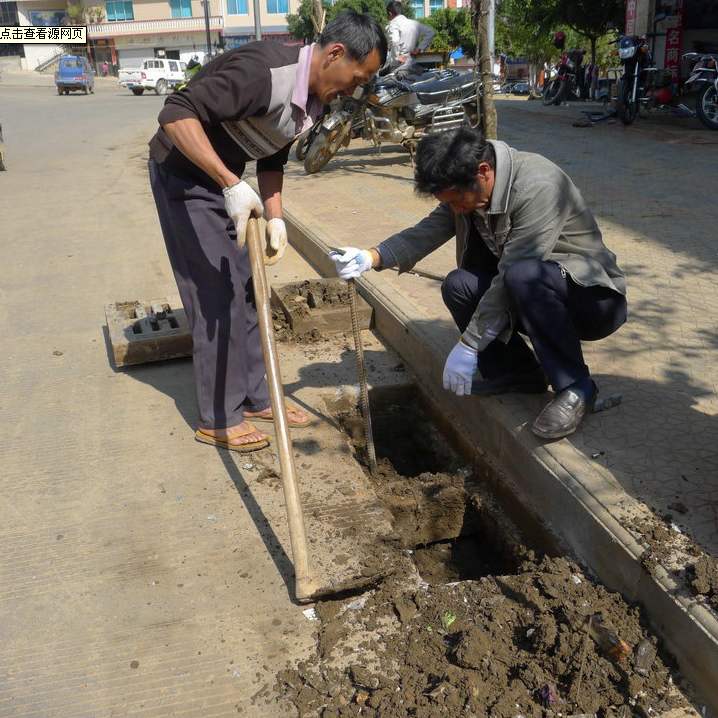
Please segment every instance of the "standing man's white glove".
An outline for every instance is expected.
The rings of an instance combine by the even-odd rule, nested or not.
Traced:
[[[284,220],[280,218],[273,218],[267,222],[266,229],[266,238],[265,265],[272,265],[279,261],[283,256],[286,250],[288,243],[287,230]]]
[[[235,223],[237,234],[237,239],[240,249],[244,247],[246,240],[246,231],[249,218],[253,213],[256,217],[263,217],[263,207],[261,199],[253,189],[243,180],[236,184],[223,189],[226,212]]]
[[[477,353],[474,349],[459,341],[448,355],[443,372],[443,386],[445,390],[450,390],[459,396],[471,394],[472,381],[478,367]]]
[[[338,251],[333,251],[328,255],[334,262],[337,273],[340,278],[346,280],[360,277],[364,273],[372,268],[373,263],[371,254],[369,251],[351,247],[343,247]]]

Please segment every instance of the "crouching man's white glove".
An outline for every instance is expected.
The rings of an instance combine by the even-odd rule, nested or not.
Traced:
[[[351,247],[343,247],[338,251],[333,251],[328,256],[333,260],[338,276],[342,279],[346,280],[360,277],[364,273],[372,268],[372,256],[369,251]]]
[[[263,214],[263,207],[261,199],[253,189],[243,180],[238,183],[223,189],[226,211],[228,215],[235,223],[238,243],[241,249],[245,245],[247,224],[251,213],[260,218]]]
[[[443,373],[443,386],[445,390],[450,390],[459,396],[471,394],[472,383],[473,377],[477,370],[478,366],[477,352],[472,348],[461,342],[458,342],[447,357]]]
[[[273,218],[267,222],[266,229],[266,238],[265,265],[272,265],[279,261],[283,256],[286,250],[288,242],[286,225],[283,219],[279,218]]]

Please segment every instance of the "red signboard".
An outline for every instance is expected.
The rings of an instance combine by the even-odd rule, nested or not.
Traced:
[[[636,26],[636,14],[637,0],[627,0],[626,5],[625,28],[625,35],[634,35]]]
[[[674,83],[678,83],[680,79],[680,73],[682,49],[682,39],[684,19],[684,10],[685,0],[676,0],[675,9],[675,13],[671,19],[670,26],[666,29],[664,63],[664,67],[671,72]]]

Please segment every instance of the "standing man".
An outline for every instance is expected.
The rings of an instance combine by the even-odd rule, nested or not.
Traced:
[[[407,18],[403,13],[402,3],[397,0],[393,0],[387,4],[387,12],[390,20],[386,29],[389,40],[389,56],[384,72],[395,72],[400,75],[415,74],[421,71],[414,58],[419,53],[429,48],[436,32],[426,24]]]
[[[267,217],[267,254],[273,262],[282,257],[288,240],[282,213],[283,168],[293,140],[315,122],[325,104],[369,81],[385,60],[387,48],[383,29],[369,16],[347,11],[328,24],[317,43],[302,48],[285,46],[272,41],[252,43],[225,53],[204,67],[182,91],[169,96],[159,116],[160,127],[150,143],[150,181],[167,250],[192,333],[194,369],[199,416],[196,440],[238,451],[251,451],[268,446],[269,438],[248,420],[272,422],[245,236],[249,215]],[[242,179],[247,162],[256,160],[260,196]],[[300,427],[309,424],[307,413],[288,406],[289,426]]]
[[[448,274],[442,286],[442,297],[462,335],[446,359],[443,377],[444,388],[460,395],[517,392],[544,393],[549,380],[555,394],[533,423],[532,432],[543,439],[557,439],[573,433],[595,400],[598,390],[583,359],[581,340],[599,340],[613,334],[627,319],[625,278],[577,187],[559,167],[540,155],[517,151],[501,141],[484,142],[475,130],[463,129],[427,136],[417,149],[415,179],[418,192],[433,195],[441,204],[417,225],[398,233],[371,250],[348,248],[332,255],[341,278],[359,277],[365,270],[395,267],[407,272],[420,260],[456,235],[457,268]],[[520,334],[530,337],[532,352]]]

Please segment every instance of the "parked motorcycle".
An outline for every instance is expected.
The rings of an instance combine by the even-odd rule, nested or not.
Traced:
[[[619,118],[625,125],[631,125],[638,115],[641,104],[647,103],[649,98],[649,91],[665,87],[666,76],[659,77],[656,68],[652,67],[652,57],[646,36],[625,35],[618,38],[618,51],[620,60],[623,67],[623,75],[618,84],[617,91],[616,111]],[[671,85],[670,72],[668,72],[668,85]]]
[[[583,71],[582,65],[586,50],[576,48],[563,52],[565,45],[565,35],[562,31],[554,34],[553,45],[563,53],[555,68],[555,73],[545,84],[543,94],[543,105],[559,105],[564,101],[581,98],[584,92]]]
[[[718,130],[718,56],[710,54],[688,53],[683,56],[690,60],[697,60],[692,69],[691,74],[684,84],[687,91],[698,91],[696,102],[696,115],[705,126],[713,130]]]
[[[372,141],[376,148],[385,143],[398,143],[413,155],[419,141],[426,135],[467,125],[476,126],[478,122],[477,99],[480,83],[474,74],[462,74],[454,70],[432,71],[411,82],[391,75],[375,79],[349,97],[342,97],[334,102],[327,113],[304,135],[297,140],[296,156],[304,165],[306,172],[310,174],[320,171],[343,146],[348,146],[352,138],[359,137]]]

